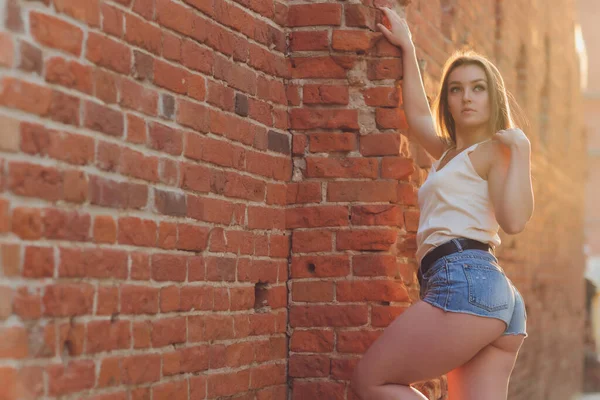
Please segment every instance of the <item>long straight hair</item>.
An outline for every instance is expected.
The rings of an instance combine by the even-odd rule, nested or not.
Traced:
[[[490,135],[500,130],[513,128],[514,125],[510,102],[518,111],[518,106],[506,89],[504,81],[499,71],[494,64],[481,54],[471,50],[462,50],[454,53],[446,62],[443,69],[442,78],[439,92],[434,104],[434,110],[436,129],[439,135],[450,145],[456,145],[456,136],[455,123],[449,109],[448,100],[448,83],[449,75],[457,68],[464,65],[476,65],[482,68],[485,73],[488,82],[489,94],[490,114],[489,125]]]

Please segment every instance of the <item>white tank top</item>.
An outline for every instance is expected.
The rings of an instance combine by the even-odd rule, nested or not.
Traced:
[[[453,238],[464,237],[487,243],[495,247],[502,243],[498,234],[499,226],[496,220],[488,190],[488,182],[479,176],[472,164],[469,155],[481,142],[469,147],[458,154],[437,172],[436,168],[450,149],[446,150],[440,159],[433,163],[430,173],[418,192],[418,198],[420,209],[419,227],[417,233],[417,251],[416,256],[419,263],[429,250]]]

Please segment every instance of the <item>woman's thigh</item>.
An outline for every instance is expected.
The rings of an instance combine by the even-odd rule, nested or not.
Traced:
[[[467,362],[483,348],[500,336],[507,326],[499,319],[454,312],[448,312],[419,300],[392,322],[366,352],[355,370],[355,380],[359,385],[366,386],[389,384],[399,384],[406,385],[440,376]]]

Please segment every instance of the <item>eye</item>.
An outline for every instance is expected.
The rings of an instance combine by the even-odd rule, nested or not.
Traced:
[[[459,91],[460,91],[460,87],[456,86],[455,86],[453,87],[452,87],[449,89],[450,93],[455,93]]]
[[[485,86],[481,85],[476,85],[474,89],[477,91],[483,91],[485,90]]]

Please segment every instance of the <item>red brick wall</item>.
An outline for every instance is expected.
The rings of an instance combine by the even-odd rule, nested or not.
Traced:
[[[414,256],[418,214],[416,192],[431,165],[428,156],[408,139],[399,87],[402,73],[400,51],[372,32],[380,17],[370,3],[229,2],[224,0],[6,0],[0,36],[0,188],[1,304],[0,394],[9,399],[22,396],[116,399],[215,399],[233,395],[245,400],[353,399],[346,382],[361,353],[394,317],[418,298]],[[466,43],[494,59],[531,120],[526,132],[533,141],[537,211],[527,230],[517,237],[504,236],[500,260],[527,300],[530,332],[511,385],[511,399],[565,399],[578,390],[581,382],[583,305],[582,206],[584,165],[577,68],[573,37],[573,3],[564,0],[543,11],[527,0],[517,2],[444,0],[411,2],[407,10],[429,94],[433,96],[443,62],[451,51]],[[432,399],[444,398],[444,377],[419,385]]]
[[[13,399],[24,393],[51,398],[64,395],[100,399],[205,399],[249,392],[261,399],[283,399],[286,395],[287,260],[290,239],[284,228],[285,183],[291,178],[290,136],[287,130],[285,36],[281,3],[256,3],[247,7],[223,1],[124,0],[114,1],[83,0],[9,1],[2,6],[5,17],[1,39],[0,119],[2,132],[0,221],[2,248],[0,398]]]

